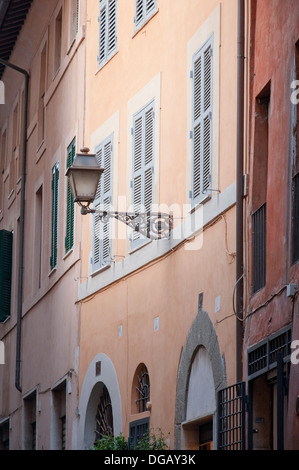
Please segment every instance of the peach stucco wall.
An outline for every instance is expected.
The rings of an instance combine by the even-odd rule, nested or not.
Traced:
[[[113,280],[113,273],[105,285],[107,270],[98,273],[90,279],[89,264],[91,245],[91,222],[86,218],[83,223],[82,274],[79,297],[81,302],[80,343],[80,366],[79,370],[80,392],[88,367],[97,354],[104,353],[111,359],[117,375],[121,397],[123,435],[128,436],[129,424],[136,416],[131,415],[131,402],[132,384],[137,365],[144,362],[150,374],[152,410],[144,415],[150,415],[151,428],[162,428],[166,434],[170,431],[170,441],[173,448],[177,376],[181,353],[189,330],[198,312],[198,295],[203,292],[203,309],[209,314],[218,338],[221,353],[225,358],[227,383],[235,382],[235,316],[233,312],[233,289],[235,282],[235,221],[234,196],[231,203],[227,205],[223,218],[220,210],[203,233],[203,246],[199,249],[188,249],[188,243],[163,251],[161,257],[154,256],[145,267],[141,260],[138,269],[125,270],[126,263],[142,257],[143,247],[136,253],[131,253],[127,242],[123,240],[112,242],[116,261],[108,271],[123,270],[124,276]],[[213,203],[226,200],[226,191],[234,195],[236,120],[236,56],[237,2],[229,0],[223,2],[191,0],[187,4],[179,0],[163,0],[158,2],[158,11],[138,33],[134,34],[134,2],[118,2],[118,51],[102,69],[97,70],[97,49],[98,13],[96,4],[88,3],[86,39],[87,43],[86,68],[86,122],[84,143],[94,152],[94,134],[113,116],[118,115],[119,124],[117,172],[113,176],[117,182],[117,195],[125,197],[129,206],[131,201],[128,186],[131,155],[128,151],[131,135],[127,104],[156,77],[160,77],[159,97],[160,103],[158,203],[167,205],[176,204],[182,209],[188,202],[188,178],[187,161],[189,128],[187,119],[191,109],[188,99],[188,44],[206,22],[218,11],[220,30],[219,65],[219,82],[218,115],[212,116],[219,124],[217,152],[218,174],[214,181],[220,191],[212,192]],[[215,299],[220,295],[220,309],[215,314]],[[159,329],[154,332],[154,320],[159,316]],[[203,213],[209,214],[211,205],[207,205]],[[122,326],[122,337],[118,332],[118,326]],[[175,220],[175,226],[182,222]]]

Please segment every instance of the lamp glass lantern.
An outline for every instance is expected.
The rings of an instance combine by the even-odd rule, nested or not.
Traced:
[[[87,209],[92,202],[94,201],[101,176],[104,170],[98,163],[95,154],[89,154],[89,149],[83,148],[80,153],[76,154],[72,164],[66,171],[66,175],[69,180],[72,193],[74,198],[74,202],[76,202],[84,209]],[[83,213],[87,213],[83,209]]]

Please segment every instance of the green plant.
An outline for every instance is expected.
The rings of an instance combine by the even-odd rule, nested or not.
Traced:
[[[130,448],[130,450],[163,450],[168,448],[165,436],[160,427],[157,434],[148,430],[140,440],[136,446]],[[115,437],[107,435],[96,441],[93,447],[94,450],[128,450],[129,446],[128,442],[125,437],[121,434]]]
[[[128,445],[127,441],[123,435],[122,436],[122,432],[120,435],[115,437],[108,435],[103,437],[95,442],[93,449],[96,450],[126,450],[128,449]]]
[[[144,435],[140,440],[133,450],[164,450],[168,448],[164,434],[160,428],[158,430],[158,435],[157,435],[149,430]]]

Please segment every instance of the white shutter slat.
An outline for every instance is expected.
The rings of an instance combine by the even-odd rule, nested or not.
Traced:
[[[99,25],[99,55],[98,59],[100,64],[105,58],[106,42],[106,7],[105,5],[101,11],[100,10]]]
[[[142,134],[143,120],[141,115],[139,118],[135,120],[134,127],[134,150],[133,148],[134,154],[134,172],[141,170],[142,162],[142,146],[143,138]]]
[[[201,123],[200,123],[195,127],[194,132],[194,142],[193,169],[193,198],[196,198],[200,196],[201,190]]]
[[[100,147],[96,149],[96,159],[100,167],[103,167],[102,158],[102,148]],[[101,187],[102,177],[99,181],[96,193],[95,200],[96,201],[98,201],[100,199],[101,195]]]
[[[209,187],[210,183],[210,179],[211,157],[211,122],[209,116],[208,116],[204,119],[203,142],[203,154],[202,173],[203,177],[202,188],[203,191],[207,191]]]
[[[143,19],[144,14],[143,11],[143,0],[136,0],[136,4],[135,11],[136,9],[135,18],[135,24],[138,25]]]
[[[111,0],[109,1],[108,10],[108,29],[107,50],[107,55],[109,56],[111,52],[115,49],[116,45],[116,2],[115,0]]]
[[[154,123],[153,116],[153,108],[150,108],[145,114],[145,165],[147,165],[152,162],[153,156],[153,121]]]
[[[211,90],[212,75],[211,77],[212,65],[211,46],[210,46],[205,50],[204,55],[204,92],[203,90],[204,96],[204,112],[205,112],[210,108],[211,104],[211,96],[212,88]]]

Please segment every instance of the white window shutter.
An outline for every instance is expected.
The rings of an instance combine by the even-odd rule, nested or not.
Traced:
[[[104,168],[104,172],[101,178],[97,189],[95,201],[95,209],[101,211],[109,211],[111,207],[112,195],[112,136],[110,136],[97,147],[95,152],[96,154],[96,158],[100,166]],[[95,270],[110,262],[111,252],[111,221],[108,219],[107,221],[103,222],[98,214],[94,214],[94,228],[93,251],[93,270]]]
[[[143,109],[134,117],[133,128],[133,186],[132,195],[134,212],[146,212],[152,210],[154,181],[153,182],[154,159],[154,105],[151,103]],[[134,231],[132,237],[132,248],[133,248],[144,242],[145,237],[138,232]]]
[[[115,52],[117,48],[117,0],[105,0],[100,3],[100,12],[98,20],[99,22],[99,50],[98,61],[99,65],[103,65]]]
[[[157,8],[157,0],[135,0],[135,16],[134,20],[135,24],[135,30],[139,29],[154,13]]]
[[[192,200],[193,204],[201,201],[209,191],[211,183],[212,140],[212,46],[212,40],[210,39],[195,55],[193,62],[193,71],[191,75],[193,79],[193,124],[192,135],[193,141],[192,164]]]

